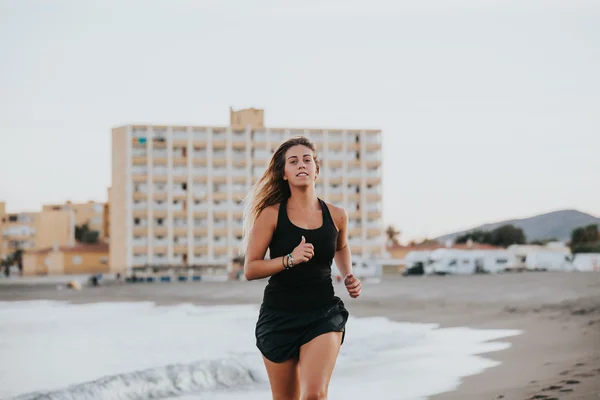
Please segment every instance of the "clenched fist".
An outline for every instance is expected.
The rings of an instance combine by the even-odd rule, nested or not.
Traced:
[[[294,260],[294,264],[298,264],[304,262],[308,262],[314,255],[314,247],[311,243],[306,243],[306,239],[303,235],[300,244],[293,250],[291,254]]]

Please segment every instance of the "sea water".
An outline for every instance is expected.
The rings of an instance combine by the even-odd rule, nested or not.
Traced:
[[[270,398],[268,382],[260,354],[255,346],[254,331],[259,305],[219,306],[199,306],[188,304],[172,306],[157,306],[151,302],[75,304],[46,301],[21,302],[0,302],[0,398],[39,399],[137,399],[157,398],[178,399],[254,400]],[[520,333],[513,330],[476,330],[465,327],[440,329],[436,324],[399,323],[382,317],[356,318],[351,316],[347,324],[347,332],[329,389],[329,398],[424,399],[431,395],[456,388],[463,377],[478,373],[498,363],[477,354],[506,349],[510,344],[496,340]]]

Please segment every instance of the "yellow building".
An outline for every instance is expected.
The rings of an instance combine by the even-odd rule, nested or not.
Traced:
[[[353,254],[364,257],[383,254],[384,248],[381,187],[381,131],[360,129],[278,128],[264,127],[264,110],[248,109],[238,111],[230,110],[230,126],[214,126],[126,125],[112,130],[112,183],[110,195],[110,264],[113,271],[123,271],[131,267],[149,265],[226,265],[237,255],[242,237],[242,199],[263,173],[276,147],[286,139],[298,135],[306,136],[315,143],[322,168],[316,185],[318,195],[325,200],[346,208],[349,214],[349,242]]]
[[[4,258],[14,253],[17,249],[30,250],[35,250],[53,246],[70,246],[75,244],[75,215],[73,210],[43,210],[40,212],[29,212],[7,213],[5,203],[0,203],[0,257]]]
[[[99,237],[101,240],[104,236],[104,221],[105,203],[90,201],[86,203],[73,203],[68,200],[65,204],[61,204],[43,205],[43,211],[52,210],[59,210],[72,209],[75,213],[75,222],[77,226],[80,226],[87,223],[90,230],[99,232]]]
[[[96,244],[80,244],[73,246],[58,246],[42,249],[30,251],[26,251],[23,255],[23,275],[27,276],[36,275],[90,274],[93,273],[105,273],[109,271],[108,260],[109,251],[106,243],[98,243]]]

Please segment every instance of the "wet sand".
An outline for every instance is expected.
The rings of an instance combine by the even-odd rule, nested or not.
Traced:
[[[385,316],[398,321],[429,323],[437,323],[444,327],[465,326],[484,329],[517,329],[524,332],[520,335],[503,339],[513,345],[508,349],[487,354],[487,358],[501,361],[500,365],[465,379],[457,390],[437,395],[432,399],[600,399],[600,273],[539,273],[444,277],[404,277],[387,274],[381,284],[366,284],[361,298],[357,300],[350,299],[339,285],[335,287],[354,316]],[[184,283],[124,284],[108,283],[104,286],[76,291],[66,289],[58,290],[56,281],[45,283],[39,280],[34,283],[0,280],[0,301],[30,300],[35,299],[62,300],[78,303],[109,301],[151,301],[161,304],[191,303],[203,305],[260,303],[265,281],[212,283],[208,282]]]

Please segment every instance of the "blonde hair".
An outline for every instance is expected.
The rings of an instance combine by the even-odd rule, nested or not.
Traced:
[[[253,225],[257,218],[264,209],[270,206],[280,203],[291,196],[289,183],[283,179],[285,166],[285,155],[288,149],[297,145],[301,145],[311,149],[313,153],[313,157],[318,173],[320,168],[315,145],[306,137],[300,136],[298,137],[290,138],[280,145],[274,153],[264,174],[250,190],[244,200],[243,229],[243,240],[240,249],[240,253],[245,254],[248,243],[248,237]]]

